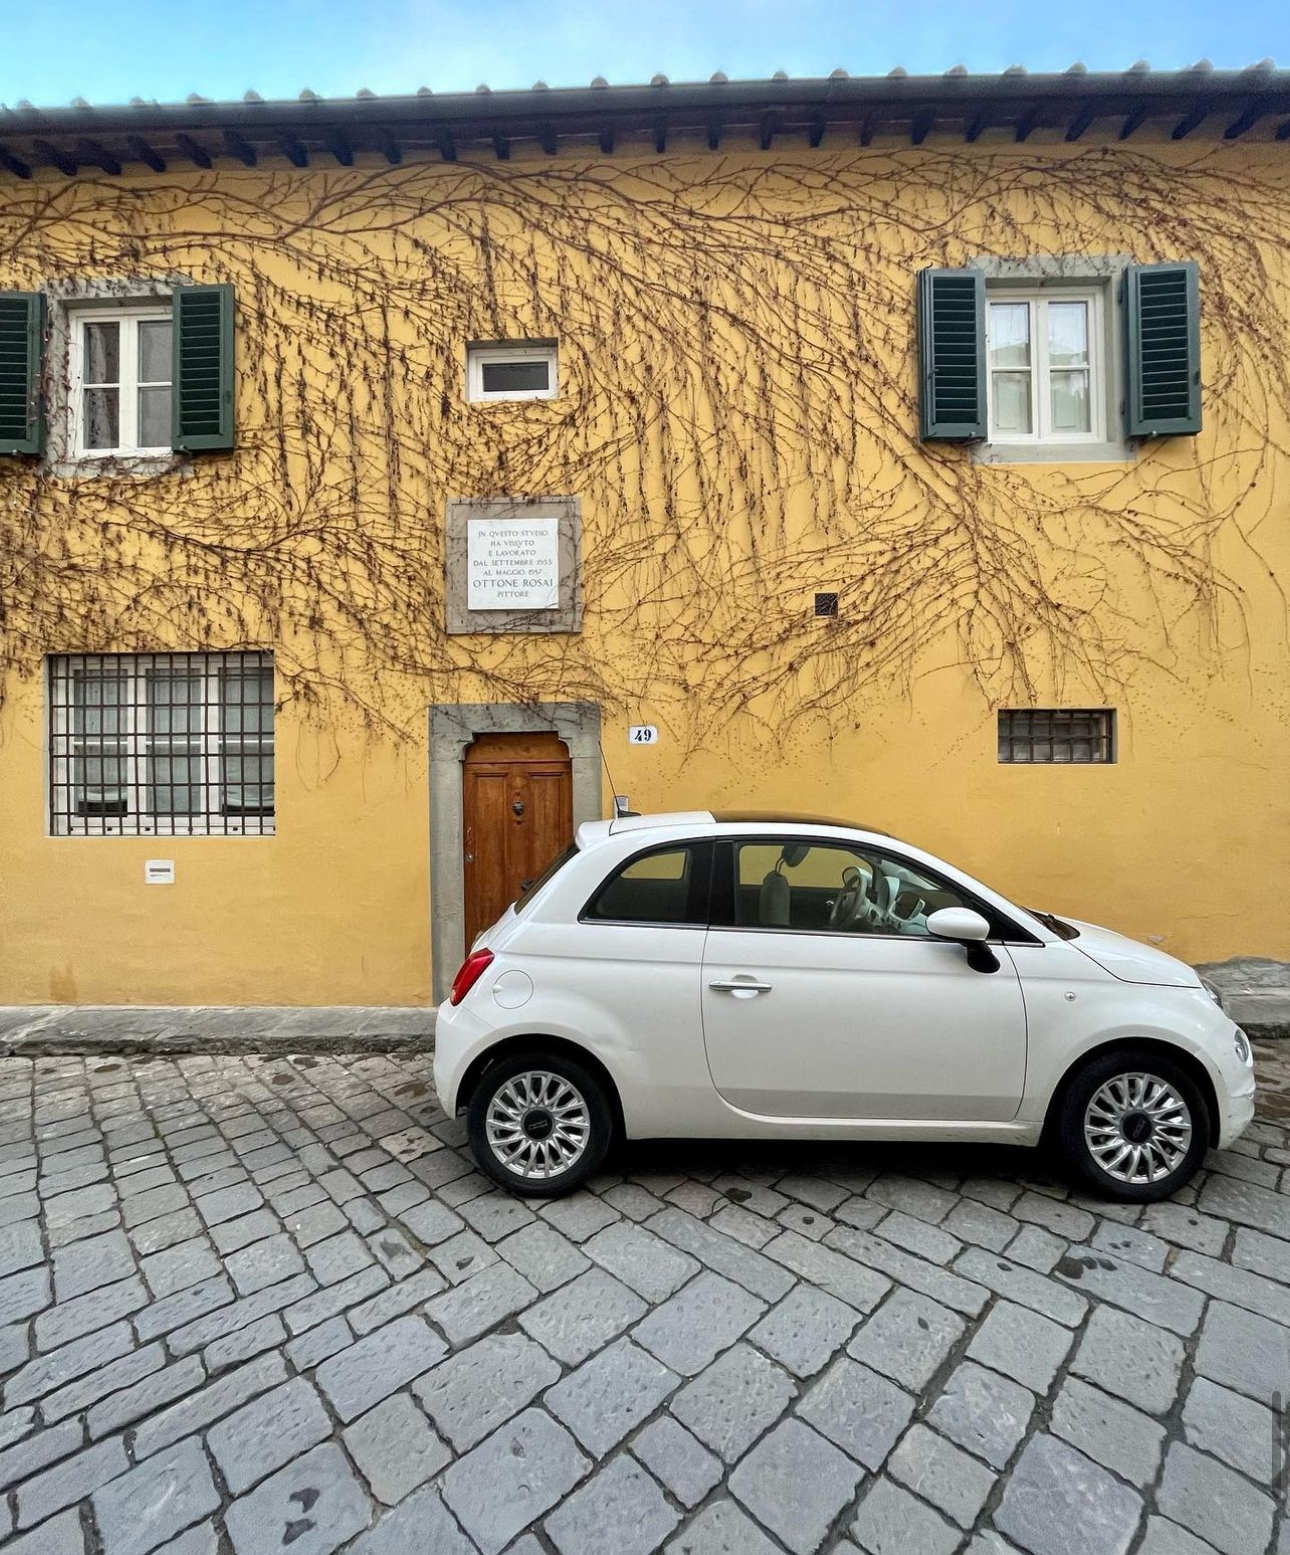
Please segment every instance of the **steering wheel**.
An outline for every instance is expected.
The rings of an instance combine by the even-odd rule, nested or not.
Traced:
[[[847,930],[861,909],[864,899],[864,881],[861,872],[854,866],[848,866],[843,871],[841,879],[842,888],[831,909],[828,927],[832,930]]]

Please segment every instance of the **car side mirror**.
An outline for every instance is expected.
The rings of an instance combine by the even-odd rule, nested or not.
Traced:
[[[968,964],[973,970],[988,974],[998,970],[1000,965],[998,958],[987,943],[990,933],[990,924],[983,915],[970,908],[940,908],[929,915],[926,921],[927,931],[934,937],[963,945],[967,953]]]

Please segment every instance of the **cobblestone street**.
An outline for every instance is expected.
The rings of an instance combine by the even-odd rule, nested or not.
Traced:
[[[1029,1153],[954,1148],[635,1146],[587,1191],[533,1210],[472,1170],[460,1124],[437,1110],[423,1056],[8,1059],[0,1064],[0,1537],[11,1555],[329,1555],[539,1555],[751,1555],[862,1550],[874,1555],[1204,1555],[1290,1555],[1282,1461],[1290,1343],[1290,1044],[1262,1047],[1260,1120],[1178,1200],[1138,1211],[1072,1197]]]

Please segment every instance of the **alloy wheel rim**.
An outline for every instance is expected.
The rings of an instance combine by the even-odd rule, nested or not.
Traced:
[[[549,1071],[525,1071],[504,1082],[492,1096],[486,1116],[486,1137],[496,1159],[509,1172],[522,1179],[550,1180],[567,1174],[585,1154],[591,1135],[590,1113],[584,1097],[570,1081]]]
[[[1193,1125],[1189,1108],[1177,1089],[1156,1075],[1134,1072],[1115,1076],[1098,1088],[1087,1105],[1084,1121],[1085,1142],[1092,1157],[1107,1175],[1126,1184],[1153,1184],[1170,1176],[1184,1161],[1192,1145]]]

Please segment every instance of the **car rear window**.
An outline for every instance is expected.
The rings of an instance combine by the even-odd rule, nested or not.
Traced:
[[[579,851],[576,842],[571,842],[554,858],[538,876],[521,888],[521,892],[514,904],[517,912],[521,912],[530,904],[545,885],[576,856]]]
[[[692,921],[691,895],[696,851],[691,844],[672,848],[655,850],[629,860],[605,882],[585,910],[585,918],[627,923],[682,924]]]

